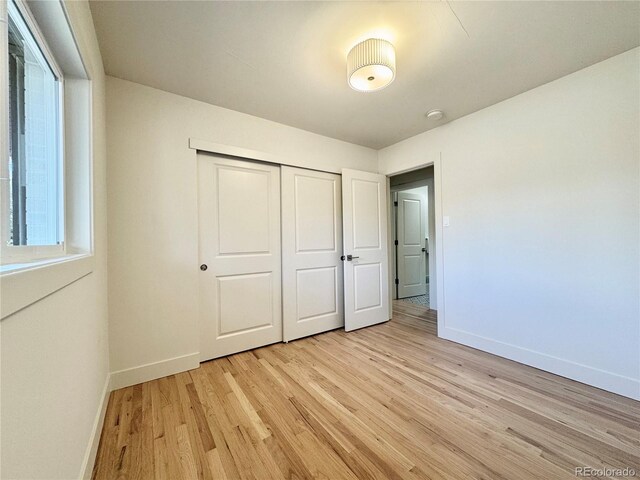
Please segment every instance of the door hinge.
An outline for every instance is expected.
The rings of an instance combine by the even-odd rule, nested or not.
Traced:
[[[395,240],[394,243],[396,246],[399,245],[398,240]]]
[[[398,201],[394,201],[394,206],[398,207],[396,206],[398,206]]]
[[[399,280],[397,277],[395,280],[395,284],[398,285],[399,285]]]

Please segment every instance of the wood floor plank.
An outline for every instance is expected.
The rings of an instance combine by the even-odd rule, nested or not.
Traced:
[[[198,369],[113,392],[110,397],[93,475],[93,479],[161,479],[246,480],[327,478],[332,480],[379,479],[574,479],[576,467],[611,468],[633,468],[640,475],[640,403],[501,358],[437,338],[437,317],[434,311],[407,302],[395,301],[393,321],[352,332],[337,330],[286,344],[277,344],[204,363]]]

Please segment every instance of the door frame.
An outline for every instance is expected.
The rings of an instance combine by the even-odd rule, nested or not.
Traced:
[[[391,177],[432,166],[434,170],[433,188],[434,220],[434,230],[428,234],[435,234],[435,249],[430,245],[429,253],[435,255],[435,273],[429,269],[430,283],[430,297],[436,299],[438,336],[445,331],[445,300],[444,277],[444,257],[443,253],[444,237],[442,201],[442,162],[441,153],[434,158],[414,167],[402,169],[396,169],[383,173],[387,176],[388,208],[388,217],[389,225],[395,225],[395,214],[393,204],[393,192],[410,188],[428,185],[427,180],[422,180],[392,187],[390,183]],[[394,262],[393,266],[389,270],[389,279],[390,317],[392,314],[395,286],[395,248],[392,229],[388,229],[388,253],[390,260]],[[436,282],[432,283],[432,275]]]

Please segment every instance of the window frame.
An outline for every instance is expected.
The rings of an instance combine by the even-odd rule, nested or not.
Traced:
[[[62,238],[59,244],[53,245],[9,245],[8,225],[2,225],[0,236],[0,266],[21,263],[36,262],[41,260],[58,258],[67,255],[66,241],[67,237],[66,225],[65,152],[65,94],[65,82],[63,73],[55,59],[47,42],[31,12],[24,0],[6,0],[7,30],[9,23],[9,16],[20,15],[29,32],[21,32],[24,38],[29,39],[33,38],[36,47],[56,78],[57,84],[57,126],[58,170],[58,217],[59,228]],[[5,200],[2,204],[2,215],[3,223],[8,222],[9,214],[9,202]],[[8,166],[8,143],[7,150],[2,152],[3,169]],[[3,114],[9,116],[8,108]],[[20,30],[21,26],[17,21],[16,25]],[[8,95],[8,90],[1,95]],[[1,41],[7,42],[7,38]]]
[[[56,57],[58,70],[62,72],[60,84],[63,89],[60,112],[64,120],[60,122],[60,133],[63,137],[62,172],[63,189],[59,192],[63,197],[64,230],[60,231],[65,245],[57,250],[63,253],[39,250],[37,258],[29,253],[29,248],[43,248],[35,246],[19,246],[25,255],[0,262],[0,321],[93,273],[96,267],[94,217],[96,213],[94,199],[94,161],[98,156],[103,161],[103,150],[95,145],[94,128],[98,126],[97,135],[101,142],[104,138],[103,121],[104,79],[101,62],[95,61],[93,40],[82,36],[84,12],[64,0],[52,0],[44,2],[33,2],[29,0],[0,0],[0,62],[8,61],[8,2],[14,1],[23,16],[27,12],[25,21],[36,38],[45,38],[49,58]],[[0,69],[0,145],[8,145],[9,126],[8,101],[8,68]],[[4,206],[9,194],[7,165],[4,156],[8,154],[8,149],[0,148],[0,214],[4,214]],[[9,223],[0,221],[1,238],[9,238],[8,231]]]

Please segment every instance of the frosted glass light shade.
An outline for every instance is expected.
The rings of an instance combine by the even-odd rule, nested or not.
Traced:
[[[359,91],[368,92],[379,90],[389,85],[395,78],[396,67],[395,50],[392,44],[385,40],[371,38],[355,45],[350,51],[347,57],[347,73],[349,85],[355,90]]]

